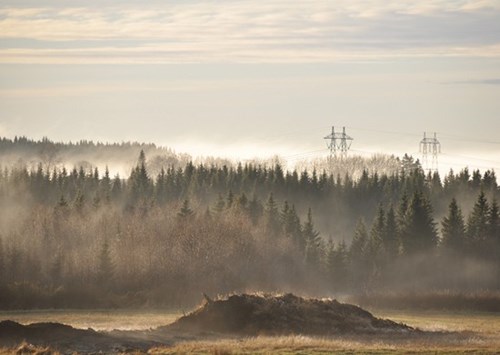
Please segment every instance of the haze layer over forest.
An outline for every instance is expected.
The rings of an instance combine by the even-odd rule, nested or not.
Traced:
[[[500,193],[494,172],[462,171],[441,177],[438,173],[426,174],[415,160],[408,156],[400,158],[383,156],[330,161],[327,169],[288,170],[277,162],[229,163],[217,159],[195,162],[162,148],[141,144],[104,145],[99,143],[55,144],[47,140],[37,142],[24,139],[1,140],[2,171],[0,182],[1,233],[0,238],[0,300],[7,308],[30,307],[162,306],[187,306],[198,301],[200,292],[215,294],[239,291],[291,291],[315,296],[382,292],[399,292],[499,290],[500,221],[497,200]],[[111,165],[109,151],[121,159],[137,152],[126,176],[111,176],[108,170],[100,170],[92,160]],[[82,166],[63,166],[57,157],[70,157],[87,162]],[[25,159],[6,164],[7,156]]]

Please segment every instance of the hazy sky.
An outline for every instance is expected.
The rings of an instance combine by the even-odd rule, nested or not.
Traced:
[[[90,139],[108,141],[134,140],[152,142],[192,153],[247,157],[277,153],[292,159],[309,156],[326,147],[322,137],[328,134],[331,126],[345,127],[355,139],[352,146],[354,153],[381,152],[418,154],[418,144],[424,131],[437,132],[444,152],[439,161],[444,166],[468,165],[472,168],[500,167],[500,0],[467,0],[393,1],[382,0],[224,1],[3,0],[0,4],[0,135],[11,137],[15,135],[62,140]]]

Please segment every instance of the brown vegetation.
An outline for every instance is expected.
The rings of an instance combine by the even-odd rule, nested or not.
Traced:
[[[378,319],[368,312],[359,307],[353,305],[340,303],[335,300],[326,299],[322,300],[314,299],[308,299],[289,294],[279,296],[242,294],[215,301],[207,301],[199,308],[193,312],[181,318],[167,328],[185,332],[202,331],[239,334],[250,336],[261,335],[306,334],[320,335],[354,333],[409,332],[414,329],[403,324],[398,324],[389,320]]]

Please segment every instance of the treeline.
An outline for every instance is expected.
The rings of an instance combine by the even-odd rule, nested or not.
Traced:
[[[400,171],[391,175],[364,172],[359,179],[313,171],[286,171],[278,164],[271,168],[249,164],[233,167],[187,163],[184,168],[171,167],[150,177],[146,155],[142,152],[129,178],[123,179],[95,169],[52,169],[19,167],[4,169],[0,177],[0,305],[5,308],[28,307],[78,307],[151,305],[180,306],[198,302],[200,291],[212,294],[246,290],[287,291],[314,294],[364,293],[397,290],[496,290],[500,288],[500,232],[497,199],[499,191],[494,171],[449,173],[442,183],[439,174],[425,174],[411,157],[403,157]]]
[[[81,166],[86,169],[107,164],[115,171],[122,171],[134,165],[140,151],[144,151],[150,158],[149,165],[151,172],[157,173],[161,166],[184,166],[193,159],[190,155],[176,152],[172,149],[149,143],[130,142],[110,143],[96,142],[89,140],[82,140],[75,142],[56,142],[46,138],[39,140],[30,139],[23,136],[11,138],[0,137],[0,160],[4,166],[22,166],[35,167],[40,163],[46,171],[55,168],[60,168],[64,166]],[[207,159],[219,163],[227,163],[227,160],[217,159]]]

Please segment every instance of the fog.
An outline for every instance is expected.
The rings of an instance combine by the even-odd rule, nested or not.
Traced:
[[[217,158],[194,159],[188,155],[152,145],[135,143],[109,144],[82,142],[75,144],[54,143],[48,140],[37,141],[21,138],[14,141],[3,138],[1,150],[2,172],[0,182],[0,285],[4,308],[133,307],[143,306],[187,307],[197,302],[201,291],[212,295],[246,291],[291,292],[313,296],[362,295],[380,293],[471,292],[480,290],[499,291],[498,253],[500,246],[498,208],[499,191],[494,171],[461,171],[443,176],[425,173],[417,160],[410,156],[375,155],[369,158],[360,157],[309,159],[303,157],[291,167],[277,157],[263,161],[243,162]],[[459,211],[453,215],[450,205],[454,197]],[[107,172],[102,166],[114,167],[121,175]]]

